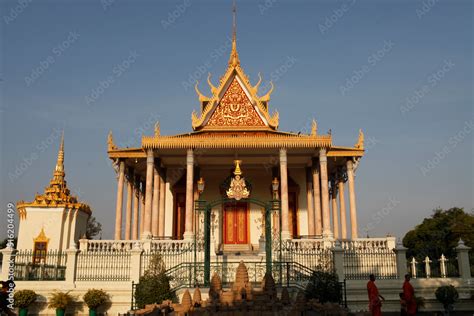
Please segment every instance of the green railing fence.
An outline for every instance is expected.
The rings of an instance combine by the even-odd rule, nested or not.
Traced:
[[[67,256],[65,252],[58,251],[56,250],[48,251],[40,257],[35,254],[33,250],[22,250],[20,251],[15,251],[13,256],[14,260],[14,276],[15,280],[24,281],[46,281],[65,280]]]

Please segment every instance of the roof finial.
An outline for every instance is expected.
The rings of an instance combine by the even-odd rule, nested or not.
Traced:
[[[232,45],[232,49],[229,60],[229,65],[235,67],[240,64],[239,56],[238,55],[236,45],[236,5],[235,0],[233,0],[233,26]]]
[[[233,39],[237,38],[236,37],[236,4],[235,0],[233,0]]]
[[[355,148],[362,149],[364,149],[364,135],[362,131],[362,129],[359,130],[359,135],[357,143],[355,144]]]
[[[63,130],[61,138],[60,147],[58,153],[57,161],[55,169],[55,171],[62,172],[64,171],[64,130]]]

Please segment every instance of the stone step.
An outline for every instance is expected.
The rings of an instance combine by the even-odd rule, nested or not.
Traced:
[[[265,258],[264,254],[262,255],[251,253],[225,253],[223,254],[215,257],[216,261],[223,262],[221,261],[238,262],[242,261],[247,262],[265,262]]]
[[[253,250],[251,244],[224,244],[223,247],[223,251],[226,252],[250,252]]]

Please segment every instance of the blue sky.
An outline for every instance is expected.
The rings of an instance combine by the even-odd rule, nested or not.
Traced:
[[[360,127],[364,129],[368,150],[357,171],[356,184],[360,229],[374,237],[389,233],[401,236],[437,207],[447,208],[455,206],[473,210],[473,154],[473,1],[351,1],[327,1],[239,0],[237,26],[238,48],[242,66],[254,83],[260,71],[266,85],[271,77],[276,85],[269,107],[280,111],[280,129],[288,131],[307,130],[311,117],[316,118],[322,133],[332,128],[334,143],[338,145],[354,145]],[[191,112],[199,106],[197,98],[189,83],[199,78],[201,90],[206,91],[205,78],[211,71],[215,83],[226,68],[232,19],[230,1],[133,1],[121,0],[45,1],[1,0],[1,109],[1,169],[0,205],[4,217],[7,202],[32,199],[50,180],[57,153],[60,130],[65,129],[66,145],[66,175],[70,189],[93,208],[95,215],[104,226],[103,238],[112,238],[116,183],[106,152],[106,134],[112,129],[117,145],[139,146],[141,133],[152,134],[154,120],[160,119],[162,134],[170,134],[191,131]],[[0,225],[0,237],[5,235],[7,225]]]

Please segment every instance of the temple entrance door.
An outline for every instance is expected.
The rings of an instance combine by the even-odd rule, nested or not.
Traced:
[[[235,203],[230,203],[224,204],[224,244],[248,244],[248,203],[242,202],[237,202]]]

